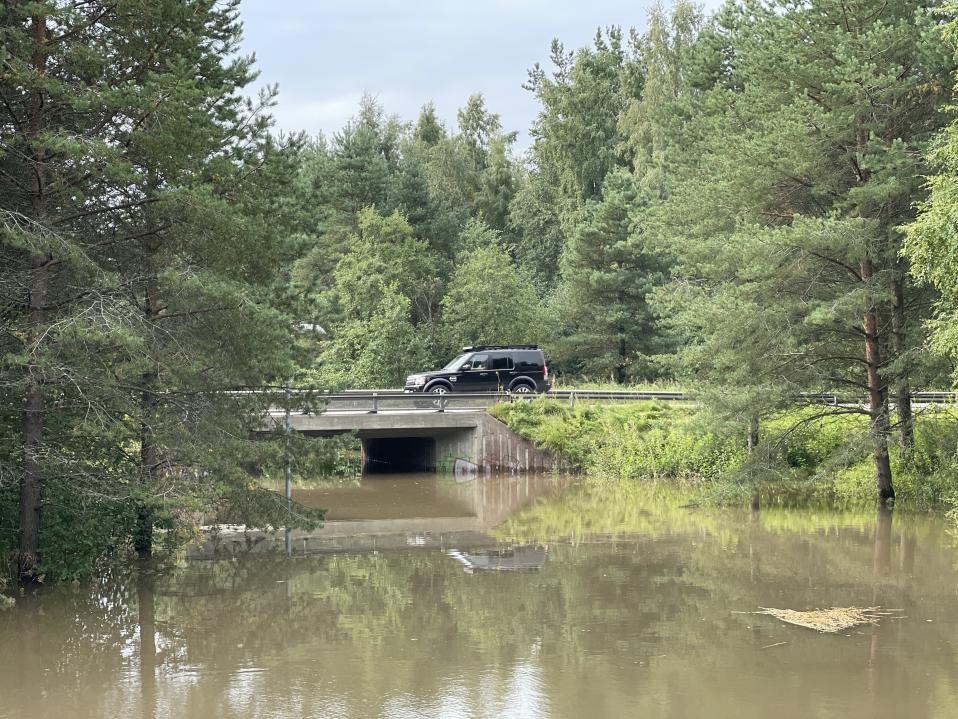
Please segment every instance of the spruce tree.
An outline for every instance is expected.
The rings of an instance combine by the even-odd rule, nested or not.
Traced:
[[[562,261],[562,279],[555,309],[556,319],[561,327],[554,354],[557,360],[568,369],[588,375],[607,377],[618,383],[651,378],[655,373],[654,360],[667,346],[653,316],[648,299],[653,288],[663,283],[667,276],[667,261],[648,244],[642,230],[634,224],[633,213],[642,202],[634,186],[634,178],[619,170],[606,178],[602,200],[588,204],[585,218],[567,245]]]

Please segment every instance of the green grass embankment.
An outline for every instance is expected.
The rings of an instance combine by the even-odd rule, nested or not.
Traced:
[[[501,404],[491,410],[496,417],[539,446],[558,454],[593,478],[667,482],[696,486],[696,493],[718,502],[734,503],[758,493],[766,502],[781,503],[819,501],[842,505],[873,502],[875,494],[867,416],[839,415],[806,422],[818,410],[805,408],[788,412],[762,423],[760,449],[750,458],[742,434],[712,430],[695,408],[688,405],[651,402],[617,403],[569,403],[541,398],[532,401]],[[896,445],[891,448],[894,477],[899,503],[918,510],[958,505],[958,415],[953,409],[925,411],[916,420],[915,447],[905,456]]]

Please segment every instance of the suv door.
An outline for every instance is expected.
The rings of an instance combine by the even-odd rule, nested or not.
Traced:
[[[490,366],[495,376],[488,391],[504,391],[508,389],[512,380],[516,377],[515,366],[512,353],[502,352],[491,353],[490,362]]]
[[[488,353],[477,353],[472,355],[468,361],[470,368],[457,373],[457,380],[454,387],[458,391],[494,391],[487,388],[490,383],[495,387],[495,373],[490,370],[489,366],[490,362]]]

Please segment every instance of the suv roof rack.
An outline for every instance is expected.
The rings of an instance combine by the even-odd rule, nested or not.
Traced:
[[[516,345],[487,345],[467,346],[462,348],[462,352],[497,350],[537,350],[541,348],[536,344],[518,344]]]

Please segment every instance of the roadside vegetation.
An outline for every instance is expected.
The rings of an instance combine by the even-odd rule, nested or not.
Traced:
[[[839,414],[821,418],[820,406],[789,410],[765,422],[763,439],[750,453],[743,437],[734,424],[721,426],[690,404],[643,402],[607,404],[582,402],[571,403],[540,399],[496,405],[491,412],[517,432],[573,464],[593,481],[630,481],[677,487],[699,502],[741,505],[751,503],[799,506],[810,502],[838,506],[868,506],[874,502],[874,481],[868,418],[861,414]],[[890,458],[899,481],[897,505],[916,510],[948,509],[958,505],[958,413],[952,408],[926,409],[916,418],[914,442],[907,453],[894,446]]]

